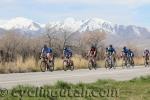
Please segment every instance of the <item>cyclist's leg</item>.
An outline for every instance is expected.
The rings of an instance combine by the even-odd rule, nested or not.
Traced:
[[[92,60],[91,55],[88,59],[88,62],[91,62],[91,58]]]
[[[96,57],[94,55],[93,60],[94,66],[96,66]]]
[[[147,61],[147,65],[149,61],[149,56],[147,56],[146,63]]]
[[[134,67],[135,66],[134,57],[132,57],[132,67]]]
[[[68,62],[70,66],[71,64],[71,57],[68,57]]]
[[[125,56],[125,66],[127,66],[127,60],[128,60],[127,56]]]
[[[71,64],[70,63],[70,58],[67,54],[66,59],[67,61],[67,65]]]
[[[48,61],[50,61],[50,53],[48,53],[46,54]]]
[[[51,52],[49,55],[49,60],[52,61],[53,61],[53,56]]]

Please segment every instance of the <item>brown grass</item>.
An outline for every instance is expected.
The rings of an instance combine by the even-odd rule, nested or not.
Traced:
[[[32,57],[28,58],[23,64],[22,59],[23,58],[19,57],[18,58],[16,62],[5,63],[4,65],[0,64],[0,73],[18,73],[31,72],[35,72],[40,71],[40,60],[36,65],[36,62],[34,58]],[[82,69],[87,68],[88,62],[89,61],[83,58],[79,55],[73,55],[75,56],[71,59],[74,61],[75,69]],[[59,58],[56,58],[55,61],[55,70],[62,70],[63,68],[63,59]],[[142,57],[139,57],[134,59],[136,65],[143,65],[143,64],[144,61]],[[97,61],[98,68],[99,67],[101,68],[104,67],[104,60],[100,61]],[[122,60],[118,60],[117,62],[117,66],[121,66],[122,64]]]

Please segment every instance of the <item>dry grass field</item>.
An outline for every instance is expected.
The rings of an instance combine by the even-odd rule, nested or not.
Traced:
[[[21,57],[17,57],[19,58],[14,62],[11,62],[3,64],[0,64],[0,73],[18,73],[31,72],[35,72],[40,71],[40,59],[38,63],[37,64],[34,58],[35,57],[31,57],[27,59],[23,64],[23,62]],[[72,59],[74,61],[75,69],[83,69],[87,68],[88,64],[88,60],[83,58],[79,55],[74,55]],[[59,58],[55,58],[55,70],[62,70],[63,66],[63,59]],[[143,65],[144,60],[142,59],[144,58],[140,57],[138,58],[134,58],[135,64],[136,65]],[[104,67],[105,63],[105,61],[104,60],[100,60],[96,62],[98,63],[97,64],[99,68],[100,68]],[[120,67],[122,64],[122,60],[117,60],[117,67]]]

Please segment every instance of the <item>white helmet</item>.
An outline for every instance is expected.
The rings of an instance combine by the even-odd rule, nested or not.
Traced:
[[[144,51],[148,50],[149,49],[145,48]]]

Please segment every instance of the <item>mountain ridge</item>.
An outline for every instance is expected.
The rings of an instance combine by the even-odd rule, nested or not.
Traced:
[[[66,18],[65,20],[61,21],[57,21],[49,22],[45,24],[41,24],[33,21],[29,19],[21,17],[17,17],[15,18],[7,21],[5,20],[0,20],[0,32],[6,30],[15,30],[23,33],[26,34],[26,33],[36,35],[41,33],[45,33],[45,29],[47,28],[52,29],[55,31],[59,31],[62,29],[69,32],[76,32],[80,33],[89,31],[91,32],[97,30],[101,31],[105,31],[107,33],[111,35],[116,35],[120,37],[121,38],[134,38],[139,37],[143,38],[150,37],[150,32],[147,28],[133,25],[124,25],[114,24],[111,22],[98,18],[93,18],[82,20],[77,20],[73,18]]]

